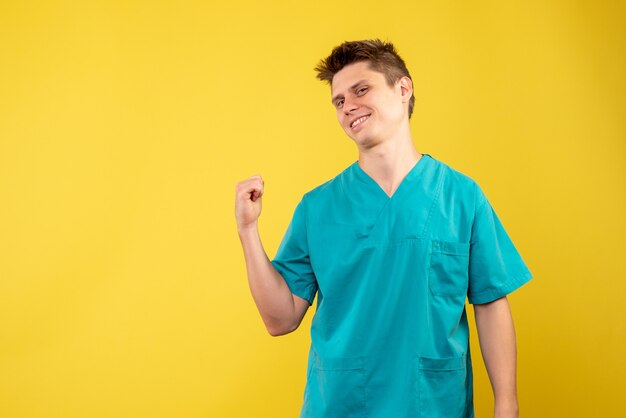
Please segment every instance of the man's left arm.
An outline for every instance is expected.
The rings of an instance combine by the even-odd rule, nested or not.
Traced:
[[[512,316],[507,298],[504,296],[494,301],[483,304],[473,304],[481,352],[493,390],[495,406],[494,411],[494,418],[518,418],[518,408],[516,382],[516,339]]]

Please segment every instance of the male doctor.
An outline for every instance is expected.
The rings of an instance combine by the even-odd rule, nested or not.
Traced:
[[[237,183],[235,210],[239,236],[243,247],[250,289],[263,321],[272,336],[284,335],[297,329],[317,293],[317,303],[311,329],[311,341],[301,418],[359,417],[378,418],[465,418],[474,417],[472,374],[465,300],[473,305],[481,351],[493,390],[496,418],[518,417],[516,382],[516,342],[513,321],[506,295],[533,278],[478,183],[432,156],[416,151],[409,126],[414,101],[412,81],[405,64],[392,44],[375,39],[341,43],[316,67],[317,77],[331,85],[331,100],[341,126],[358,148],[358,158],[340,174],[302,195],[273,261],[268,258],[262,246],[257,225],[264,187],[262,177],[254,176]]]

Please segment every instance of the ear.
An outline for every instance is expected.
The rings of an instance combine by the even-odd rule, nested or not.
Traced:
[[[408,102],[412,96],[413,91],[412,82],[410,78],[406,76],[404,76],[399,80],[400,88],[401,93],[403,102]]]

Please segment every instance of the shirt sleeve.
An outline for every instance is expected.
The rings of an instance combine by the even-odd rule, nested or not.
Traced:
[[[476,211],[472,227],[470,243],[469,278],[468,301],[472,304],[479,304],[491,302],[512,292],[530,280],[533,276],[511,240],[481,188],[477,185]]]
[[[284,235],[274,258],[271,262],[276,269],[282,276],[285,280],[292,293],[312,303],[318,288],[317,281],[310,261],[307,237],[306,204],[304,196],[297,205],[295,209],[291,220]]]

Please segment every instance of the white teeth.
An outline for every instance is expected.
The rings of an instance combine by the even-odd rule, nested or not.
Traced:
[[[351,127],[354,127],[364,121],[369,117],[367,116],[365,116],[358,119],[352,123]]]

